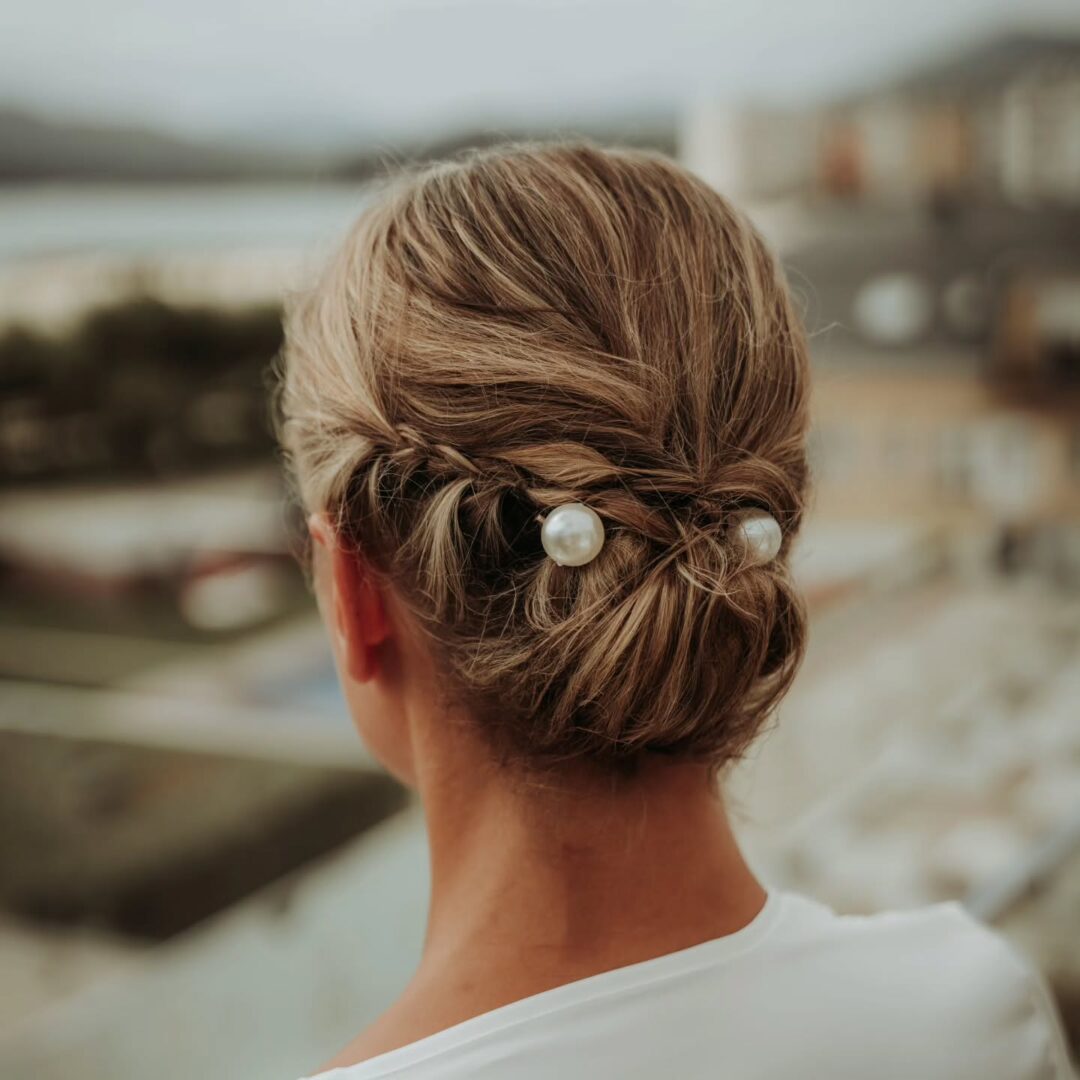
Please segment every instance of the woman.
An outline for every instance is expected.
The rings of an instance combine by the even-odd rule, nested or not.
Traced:
[[[805,644],[805,613],[786,566],[806,500],[807,348],[778,269],[748,221],[705,185],[660,156],[562,145],[500,149],[429,169],[394,188],[363,216],[318,287],[289,313],[283,395],[283,436],[310,518],[316,590],[352,716],[373,754],[421,796],[431,841],[432,893],[423,961],[400,999],[329,1064],[328,1078],[830,1077],[1023,1078],[1067,1076],[1065,1049],[1041,985],[1001,942],[951,904],[905,914],[845,919],[806,899],[763,887],[741,856],[718,794],[717,776],[745,751],[791,683]]]

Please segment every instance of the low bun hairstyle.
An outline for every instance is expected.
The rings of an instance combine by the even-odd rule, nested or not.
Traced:
[[[510,146],[427,168],[392,184],[363,215],[315,289],[297,298],[288,311],[280,408],[281,436],[307,509],[327,511],[344,539],[393,585],[426,632],[449,693],[475,719],[501,757],[529,765],[568,759],[627,764],[655,752],[719,766],[741,754],[789,686],[805,646],[805,609],[789,577],[786,557],[803,515],[806,482],[807,358],[805,341],[777,266],[748,220],[705,184],[660,155],[560,144]],[[606,545],[592,562],[577,568],[557,566],[540,546],[540,521],[548,509],[577,500],[597,511],[606,526]],[[784,531],[779,557],[755,566],[731,540],[732,516],[749,508],[769,511]]]

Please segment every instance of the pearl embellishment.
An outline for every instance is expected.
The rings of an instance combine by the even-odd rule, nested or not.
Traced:
[[[604,526],[599,516],[590,508],[581,503],[569,503],[555,508],[544,519],[541,530],[541,542],[545,551],[558,565],[575,567],[584,565],[594,559],[603,546],[605,538]]]
[[[742,544],[754,566],[770,562],[779,553],[783,538],[779,524],[774,517],[763,511],[747,511],[737,516],[733,528],[734,535]]]

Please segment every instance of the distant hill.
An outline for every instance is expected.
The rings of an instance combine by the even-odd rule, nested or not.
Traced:
[[[0,182],[52,179],[96,180],[216,180],[269,177],[309,176],[317,171],[317,164],[308,159],[196,141],[134,127],[58,120],[9,107],[0,107]]]
[[[395,164],[449,156],[468,147],[481,147],[509,139],[586,136],[602,143],[641,146],[675,152],[675,117],[664,113],[628,118],[595,119],[576,123],[540,123],[534,128],[507,129],[481,126],[428,139],[370,140],[349,139],[358,149],[320,152],[293,148],[283,151],[192,140],[137,127],[66,121],[0,105],[0,183],[57,179],[96,181],[186,181],[243,179],[308,178],[363,180],[382,173]]]
[[[477,127],[450,133],[439,138],[412,141],[393,146],[374,146],[340,160],[335,172],[341,178],[365,180],[379,175],[397,165],[452,157],[468,149],[485,148],[505,141],[518,140],[568,138],[587,138],[603,145],[630,146],[676,154],[676,128],[673,115],[659,114],[635,120],[616,118],[512,130],[504,127]]]

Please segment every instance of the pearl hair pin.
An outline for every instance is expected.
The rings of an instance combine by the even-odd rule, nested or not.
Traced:
[[[541,530],[541,543],[547,555],[560,566],[582,566],[593,560],[603,547],[605,539],[605,532],[602,520],[592,509],[578,502],[561,505],[554,509],[544,518]]]
[[[745,550],[752,564],[761,565],[772,561],[780,551],[783,538],[779,524],[773,516],[764,511],[753,510],[743,512],[735,516],[732,531],[733,535]]]
[[[590,562],[600,553],[605,541],[605,530],[602,520],[591,508],[579,502],[558,506],[544,518],[541,529],[541,543],[548,556],[560,566],[580,567]],[[776,557],[782,545],[783,536],[779,524],[773,516],[761,510],[750,510],[735,515],[731,531],[733,537],[746,553],[752,565],[763,565]]]

